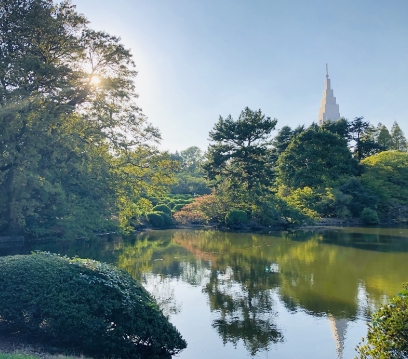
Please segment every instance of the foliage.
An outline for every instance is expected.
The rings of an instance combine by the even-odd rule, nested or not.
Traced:
[[[0,257],[0,315],[2,319],[1,328],[9,333],[16,333],[64,348],[76,349],[90,355],[127,358],[154,357],[159,354],[175,354],[187,346],[177,331],[162,314],[154,301],[142,286],[126,273],[106,264],[91,260],[73,259],[45,253],[39,253],[26,256]]]
[[[201,175],[197,176],[196,174],[192,175],[190,173],[183,172],[177,173],[175,178],[177,182],[170,187],[173,194],[184,194],[199,195],[210,194],[212,190],[208,187],[207,182]]]
[[[152,226],[156,228],[160,228],[164,226],[165,224],[165,220],[161,213],[159,212],[149,212],[151,213],[147,213],[146,216],[149,222]]]
[[[318,202],[319,202],[321,198],[320,194],[315,191],[309,187],[305,187],[301,188],[298,188],[291,192],[289,195],[285,197],[285,201],[292,207],[298,209],[302,213],[308,217],[314,219],[318,219],[319,217],[316,206]]]
[[[35,236],[54,236],[77,237],[104,230],[115,217],[123,229],[128,229],[129,220],[149,209],[150,204],[144,199],[148,194],[164,192],[164,188],[172,183],[172,174],[177,167],[166,154],[161,154],[154,146],[160,139],[159,131],[149,124],[136,104],[134,80],[136,74],[131,54],[120,42],[120,38],[89,29],[87,19],[75,11],[75,7],[68,0],[55,5],[50,0],[0,0],[0,128],[0,233]],[[99,79],[98,86],[93,79]]]
[[[373,156],[368,157],[361,162],[364,168],[364,172],[361,177],[363,185],[379,196],[382,206],[393,202],[404,205],[408,205],[408,153],[405,153],[397,151],[385,151]]]
[[[362,219],[368,224],[379,224],[379,219],[378,215],[376,211],[370,208],[364,208],[362,212],[361,213],[361,219]]]
[[[165,204],[161,204],[159,205],[155,205],[157,206],[153,207],[153,211],[158,212],[163,212],[169,215],[170,217],[172,213],[170,208],[166,205]]]
[[[260,186],[269,185],[273,178],[274,173],[273,166],[271,159],[272,152],[269,146],[270,133],[275,127],[277,120],[272,120],[268,117],[262,114],[261,110],[253,111],[246,107],[241,113],[238,120],[234,121],[230,114],[226,119],[220,118],[209,135],[212,142],[209,147],[206,155],[207,159],[202,168],[206,171],[208,180],[216,180],[217,184],[226,180],[233,188],[242,187],[250,191],[256,187]]]
[[[393,145],[392,137],[387,127],[379,123],[376,130],[376,140],[380,146],[381,146],[386,150],[391,150]]]
[[[391,149],[401,151],[406,151],[408,150],[408,146],[407,141],[403,133],[403,132],[396,121],[395,121],[391,129],[391,135],[392,145]]]
[[[292,130],[291,127],[287,126],[283,126],[278,132],[278,134],[273,138],[272,143],[274,150],[275,160],[278,160],[277,159],[282,152],[284,152],[294,137],[298,135],[304,131],[304,126],[298,126],[296,129]]]
[[[371,155],[381,152],[384,148],[377,142],[375,142],[374,135],[375,130],[368,121],[363,121],[364,117],[360,116],[362,117],[357,117],[350,123],[349,128],[350,137],[355,143],[353,147],[353,154],[355,158],[359,161],[364,158]]]
[[[328,131],[320,128],[311,127],[295,138],[281,155],[278,160],[278,172],[279,180],[282,184],[291,188],[299,188],[308,187],[313,188],[326,187],[331,185],[343,177],[352,175],[355,169],[355,165],[353,161],[345,139],[340,138],[339,136]]]
[[[349,122],[345,119],[341,118],[336,121],[329,120],[324,122],[322,126],[323,129],[333,133],[348,141],[350,138],[350,134],[349,132],[350,126]]]
[[[387,304],[374,313],[372,317],[372,322],[368,324],[367,342],[357,346],[357,350],[361,359],[399,359],[408,358],[408,287],[405,283],[404,290],[395,297]]]
[[[225,224],[229,226],[234,227],[242,225],[247,223],[248,222],[248,218],[247,213],[241,210],[235,209],[231,209],[226,215],[225,220]]]
[[[362,185],[362,184],[358,179],[353,177],[338,188],[344,195],[349,195],[353,198],[347,206],[351,213],[353,217],[359,217],[361,213],[364,208],[368,208],[375,209],[377,205],[378,201],[378,197],[368,189]]]

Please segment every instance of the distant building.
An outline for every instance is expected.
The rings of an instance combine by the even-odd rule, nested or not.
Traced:
[[[333,94],[333,89],[332,91],[328,72],[328,68],[326,63],[326,72],[325,89],[323,92],[323,96],[319,112],[318,121],[319,127],[328,120],[332,120],[336,121],[340,118],[339,107],[340,106],[336,103],[336,99]]]

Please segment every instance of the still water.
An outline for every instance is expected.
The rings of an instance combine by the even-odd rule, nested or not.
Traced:
[[[0,248],[0,255],[27,253],[34,249],[46,250],[64,255],[95,259],[114,264],[127,271],[142,283],[156,298],[165,313],[187,341],[189,346],[178,357],[183,359],[296,358],[355,358],[355,347],[366,333],[366,322],[374,310],[401,290],[403,283],[408,281],[408,228],[331,228],[323,231],[286,233],[276,232],[267,234],[227,233],[210,230],[168,230],[147,232],[128,239],[112,236],[90,241],[57,242],[23,247],[16,249]]]

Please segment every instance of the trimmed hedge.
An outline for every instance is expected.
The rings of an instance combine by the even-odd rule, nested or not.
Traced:
[[[8,333],[18,333],[28,339],[40,340],[43,344],[76,350],[95,357],[136,358],[154,358],[159,355],[174,355],[186,347],[186,343],[174,326],[168,322],[149,293],[127,273],[109,265],[95,261],[76,258],[72,259],[47,253],[38,253],[25,256],[20,255],[0,258],[0,329]]]
[[[361,213],[361,219],[363,219],[365,223],[370,224],[379,224],[379,219],[378,215],[376,211],[370,208],[364,208],[362,212]]]
[[[159,212],[150,212],[152,213],[147,213],[146,217],[151,225],[156,228],[160,228],[164,226],[165,222],[164,223],[164,219]]]
[[[154,207],[153,206],[153,211],[156,212],[162,212],[167,213],[170,217],[172,214],[171,210],[167,205],[163,204],[159,204],[161,205],[158,205]]]
[[[226,225],[231,226],[238,226],[247,223],[248,219],[246,212],[236,209],[231,209],[227,214],[225,218],[225,221]]]

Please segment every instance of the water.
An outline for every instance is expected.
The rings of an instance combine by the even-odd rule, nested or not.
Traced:
[[[34,249],[47,250],[65,255],[96,259],[117,265],[139,280],[157,299],[163,310],[188,342],[188,348],[177,357],[186,359],[237,358],[355,358],[355,347],[366,334],[366,323],[372,312],[402,289],[402,283],[408,281],[408,228],[332,228],[321,232],[306,232],[257,234],[227,233],[209,230],[171,230],[147,232],[126,240],[114,235],[90,241],[57,242],[11,249],[0,247],[0,255],[27,253]]]

